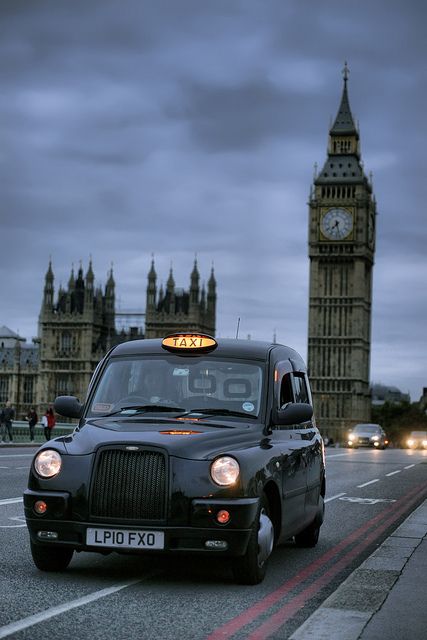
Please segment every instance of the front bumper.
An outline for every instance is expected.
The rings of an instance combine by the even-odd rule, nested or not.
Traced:
[[[24,508],[27,525],[33,544],[68,546],[78,551],[108,553],[112,551],[137,554],[170,553],[199,553],[207,555],[240,556],[245,553],[258,510],[258,498],[245,498],[229,500],[209,499],[192,499],[191,510],[188,526],[176,526],[171,522],[143,522],[93,519],[85,521],[73,520],[71,506],[71,495],[65,492],[50,492],[32,491],[27,489],[24,493]],[[164,533],[164,546],[163,550],[122,549],[118,547],[86,545],[86,532],[88,528],[118,529],[125,531],[160,531]],[[224,509],[228,510],[231,516],[228,525],[219,524],[215,519],[217,512]],[[47,503],[46,513],[40,517],[34,512],[34,503],[41,499]],[[50,532],[56,535],[55,539],[40,539],[40,532]],[[226,544],[221,548],[217,546],[206,547],[207,541],[221,541]]]

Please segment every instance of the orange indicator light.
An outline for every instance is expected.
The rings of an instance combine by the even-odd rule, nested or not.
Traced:
[[[37,514],[42,515],[47,511],[47,505],[44,501],[40,500],[38,501],[36,501],[34,505],[34,510]]]
[[[216,518],[218,523],[222,524],[226,524],[229,522],[230,518],[230,513],[226,510],[221,510],[217,513]]]
[[[188,430],[165,430],[163,431],[158,432],[163,435],[192,435],[202,433],[198,431]]]

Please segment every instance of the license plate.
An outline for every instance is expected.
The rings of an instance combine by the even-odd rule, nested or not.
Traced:
[[[86,532],[86,544],[92,546],[97,546],[119,548],[128,548],[145,550],[154,549],[164,549],[164,532],[156,531],[111,529],[99,528],[88,528]]]

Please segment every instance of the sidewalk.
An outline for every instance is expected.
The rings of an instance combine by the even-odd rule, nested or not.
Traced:
[[[340,586],[288,640],[424,640],[427,636],[427,500],[425,500],[371,556],[343,582]]]

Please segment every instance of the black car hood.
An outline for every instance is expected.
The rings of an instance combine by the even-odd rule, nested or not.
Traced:
[[[258,444],[262,436],[262,425],[256,423],[250,424],[245,422],[211,419],[204,419],[200,421],[180,420],[172,420],[165,418],[155,418],[151,420],[144,418],[102,418],[89,420],[70,436],[61,438],[68,454],[75,455],[86,455],[92,453],[101,446],[107,446],[121,443],[159,447],[165,449],[171,455],[188,459],[202,460],[211,458],[215,455],[222,452]]]

